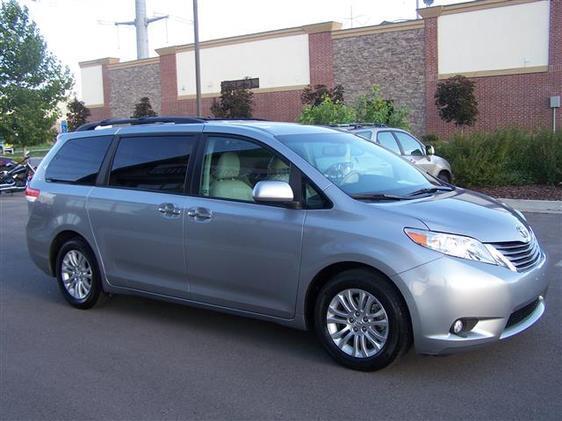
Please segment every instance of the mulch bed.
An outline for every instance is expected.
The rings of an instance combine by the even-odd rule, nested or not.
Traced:
[[[562,200],[562,186],[534,185],[525,185],[522,186],[485,187],[473,188],[472,189],[497,198],[526,199],[535,200]]]

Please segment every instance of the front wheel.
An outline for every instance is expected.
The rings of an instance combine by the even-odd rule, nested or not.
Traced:
[[[320,292],[315,306],[315,330],[321,342],[330,355],[339,363],[353,369],[367,371],[379,370],[389,365],[398,357],[407,351],[411,342],[411,329],[407,310],[399,294],[386,278],[373,272],[360,269],[346,271],[337,275],[324,286]]]
[[[448,184],[450,184],[452,180],[451,181],[451,177],[449,173],[445,171],[441,171],[438,175],[438,179]]]

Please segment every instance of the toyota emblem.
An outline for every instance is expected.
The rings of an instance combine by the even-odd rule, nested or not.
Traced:
[[[530,239],[530,235],[527,229],[524,227],[520,225],[516,228],[520,234],[522,238],[526,241],[527,241]]]

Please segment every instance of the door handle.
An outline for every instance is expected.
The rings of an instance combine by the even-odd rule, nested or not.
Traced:
[[[160,205],[159,204],[158,211],[159,212],[167,216],[177,216],[181,214],[181,209],[176,207],[175,206],[174,204],[170,203],[164,203]]]
[[[212,212],[208,209],[200,207],[195,207],[197,208],[190,208],[187,212],[187,216],[190,217],[201,220],[207,220],[212,218]]]

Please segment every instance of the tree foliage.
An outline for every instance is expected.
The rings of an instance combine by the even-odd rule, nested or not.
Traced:
[[[231,86],[223,84],[221,87],[221,94],[219,102],[214,98],[211,108],[212,114],[217,118],[251,118],[253,109],[253,93],[248,88],[241,86]]]
[[[441,119],[447,122],[453,121],[457,126],[471,126],[475,123],[478,112],[478,104],[474,94],[474,82],[467,78],[461,75],[457,75],[438,83],[435,95],[435,103],[438,109]]]
[[[65,99],[73,83],[69,69],[61,64],[49,50],[36,25],[29,17],[28,8],[20,6],[16,0],[6,0],[0,4],[0,133],[7,142],[19,145],[31,145],[51,140],[55,134],[54,125],[60,114],[58,104]]]
[[[364,123],[384,124],[389,126],[409,130],[409,111],[407,107],[396,107],[393,101],[382,97],[379,85],[373,85],[370,93],[359,97],[355,104],[357,122]]]
[[[84,102],[80,101],[75,97],[72,101],[67,104],[68,110],[66,115],[68,126],[68,131],[73,131],[83,124],[87,123],[87,119],[91,114],[89,109],[85,106]]]
[[[303,91],[301,95],[301,102],[303,105],[316,106],[320,105],[324,100],[327,97],[331,99],[333,103],[342,103],[344,100],[343,93],[344,95],[344,89],[342,85],[337,85],[331,89],[326,86],[326,85],[321,84],[313,86],[307,86]]]
[[[150,100],[147,96],[140,98],[140,102],[135,105],[135,109],[132,118],[153,117],[157,116],[157,113],[153,109],[151,105]]]
[[[356,121],[356,114],[354,109],[339,101],[337,102],[333,101],[329,96],[325,96],[323,100],[320,104],[315,106],[311,105],[305,105],[298,120],[300,123],[307,124],[319,124],[326,125],[351,123]]]

